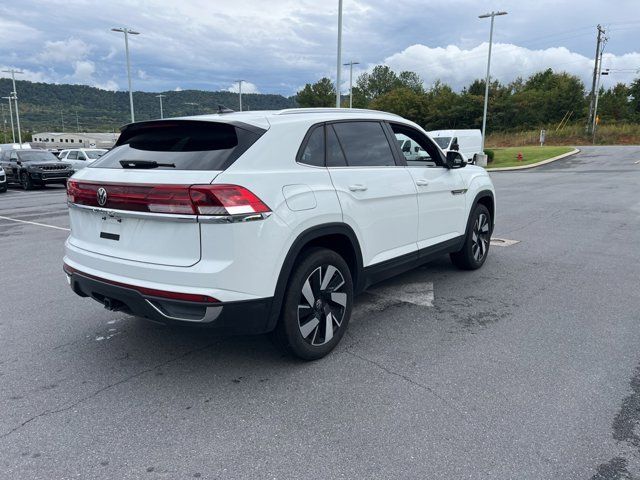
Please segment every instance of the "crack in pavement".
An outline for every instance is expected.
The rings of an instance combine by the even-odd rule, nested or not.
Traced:
[[[388,374],[404,380],[405,381],[421,389],[426,391],[438,399],[458,413],[463,418],[470,420],[464,412],[456,405],[451,401],[438,394],[433,388],[416,381],[407,375],[395,371],[376,361],[355,353],[347,348],[344,352],[350,355],[377,367]]]
[[[47,410],[31,417],[24,421],[19,425],[13,428],[4,434],[0,435],[0,439],[4,439],[27,425],[36,419],[58,413],[67,411],[87,401],[112,388],[121,385],[152,371],[182,359],[192,354],[206,350],[218,342],[214,342],[199,348],[191,350],[165,361],[143,370],[133,374],[118,381],[107,385],[84,397],[66,406],[54,409]]]

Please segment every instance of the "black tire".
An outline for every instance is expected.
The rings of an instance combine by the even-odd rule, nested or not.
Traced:
[[[21,185],[24,190],[27,191],[33,190],[34,186],[30,176],[27,172],[23,172],[21,175]]]
[[[450,254],[451,262],[460,269],[469,270],[474,270],[479,268],[484,264],[489,252],[491,233],[492,235],[492,220],[489,211],[486,206],[479,204],[474,209],[470,218],[463,246],[461,250]]]
[[[321,248],[313,248],[304,252],[294,267],[284,295],[281,315],[273,336],[279,347],[298,358],[306,360],[315,360],[324,357],[337,345],[344,334],[350,319],[354,297],[352,276],[348,266],[342,257],[332,250]]]
[[[7,191],[8,187],[6,183],[2,186],[0,186],[0,193],[3,193]]]

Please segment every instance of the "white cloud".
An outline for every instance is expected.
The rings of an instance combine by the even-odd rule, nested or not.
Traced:
[[[35,56],[35,60],[40,63],[51,65],[57,63],[71,63],[75,61],[83,60],[90,54],[92,47],[80,39],[69,38],[65,40],[55,41],[46,41],[43,50]]]
[[[22,74],[16,74],[16,80],[26,80],[34,82],[50,82],[54,81],[43,71],[34,71],[27,69],[17,69],[16,66],[4,65],[0,65],[0,78],[11,78],[11,74],[3,72],[4,70],[13,69],[21,70]]]
[[[147,72],[141,69],[138,69],[137,72],[137,77],[140,79],[145,80],[149,78]]]
[[[100,89],[104,90],[113,91],[117,91],[119,87],[119,85],[113,80],[109,80],[103,83],[94,83],[93,86]]]
[[[180,86],[176,86],[178,87],[175,87],[174,91],[179,92],[183,91],[183,90]]]
[[[439,79],[457,89],[467,86],[475,79],[484,78],[486,71],[488,44],[483,43],[475,47],[464,49],[454,45],[434,48],[419,44],[411,46],[384,59],[384,63],[396,71],[409,70],[417,72],[428,86]],[[493,45],[491,65],[491,77],[505,83],[513,80],[518,77],[526,77],[536,72],[550,68],[556,71],[564,71],[579,76],[587,86],[593,70],[593,60],[563,47],[556,47],[539,50],[533,50],[511,44],[498,43]],[[603,68],[632,69],[640,64],[640,53],[630,53],[620,56],[605,54],[603,61]],[[631,81],[636,75],[630,72],[621,72],[607,80],[613,83]]]
[[[93,76],[96,70],[95,64],[92,61],[84,60],[74,62],[73,79],[79,82],[84,83],[93,83]]]
[[[242,84],[242,92],[247,94],[256,93],[260,93],[257,87],[254,83],[243,81]],[[239,93],[239,86],[237,82],[235,82],[229,87],[228,87],[227,91],[234,93]]]

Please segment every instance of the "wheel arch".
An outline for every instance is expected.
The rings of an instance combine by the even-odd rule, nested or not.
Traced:
[[[363,263],[361,249],[355,233],[351,227],[343,223],[330,223],[309,228],[300,234],[292,244],[285,258],[278,277],[275,290],[270,314],[267,323],[267,331],[272,330],[276,325],[280,315],[285,292],[292,270],[305,250],[315,247],[324,247],[335,251],[343,257],[350,268],[355,292],[359,292],[363,283]]]

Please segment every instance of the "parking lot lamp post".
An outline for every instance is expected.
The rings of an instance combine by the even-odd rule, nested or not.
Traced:
[[[483,116],[482,129],[482,136],[481,151],[484,155],[485,138],[486,132],[486,122],[488,105],[488,101],[490,77],[490,67],[492,47],[492,41],[495,15],[496,16],[506,15],[508,13],[503,11],[496,12],[492,11],[493,12],[478,16],[478,18],[491,18],[489,43],[488,54],[487,69],[485,85],[485,92]]]
[[[239,111],[243,112],[242,97],[242,83],[245,81],[241,79],[239,80],[237,80],[238,85],[239,101]]]
[[[336,89],[336,108],[340,108],[341,104],[341,96],[340,92],[341,76],[342,60],[341,62],[342,48],[342,12],[343,0],[339,0],[338,11],[338,28],[337,51],[337,66]]]
[[[9,97],[2,97],[2,99],[4,99],[8,100],[9,106],[11,123],[12,135],[12,142],[15,143],[15,132],[13,119],[12,104],[12,100],[13,100],[12,96],[7,96]]]
[[[163,100],[161,99],[167,95],[159,94],[155,96],[158,98],[159,98],[160,114],[160,118],[163,119]]]
[[[15,103],[15,110],[18,136],[19,148],[22,148],[21,132],[20,125],[19,113],[17,93],[16,85],[15,80],[15,74],[23,74],[24,72],[13,69],[3,70],[4,73],[11,73],[12,79],[13,91],[11,94]]]
[[[128,80],[129,96],[130,100],[131,120],[133,122],[135,122],[134,106],[133,102],[132,89],[131,73],[130,64],[130,59],[128,43],[128,35],[139,35],[139,32],[133,31],[126,27],[121,28],[112,28],[111,30],[115,32],[119,32],[124,34],[125,46],[126,60]]]
[[[349,108],[352,108],[353,92],[353,65],[359,65],[359,62],[357,62],[351,61],[342,65],[346,66],[349,65],[350,67],[349,88]]]

